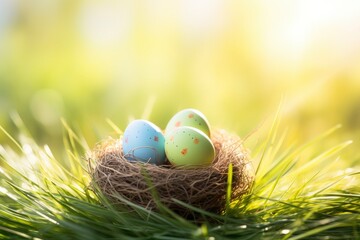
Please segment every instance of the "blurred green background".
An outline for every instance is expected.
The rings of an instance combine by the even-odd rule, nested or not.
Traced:
[[[301,143],[340,123],[344,125],[333,140],[339,142],[345,139],[355,140],[350,155],[359,159],[360,135],[360,4],[359,0],[335,1],[239,1],[205,0],[162,1],[150,0],[139,1],[91,0],[84,1],[38,0],[0,0],[0,124],[16,137],[17,131],[10,117],[17,113],[23,119],[33,136],[41,144],[49,144],[52,149],[62,150],[62,117],[83,134],[91,146],[108,135],[117,136],[105,120],[110,119],[123,130],[131,118],[147,118],[163,128],[171,116],[180,109],[190,107],[197,108],[205,114],[213,126],[224,128],[245,136],[272,117],[283,97],[281,128],[289,128],[290,137]],[[0,144],[9,144],[8,140],[4,134],[0,134]]]

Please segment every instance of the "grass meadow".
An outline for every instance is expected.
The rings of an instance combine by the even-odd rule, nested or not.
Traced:
[[[290,1],[280,4],[279,0],[262,2],[205,0],[193,1],[126,1],[120,0],[92,1],[22,1],[2,0],[0,4],[0,239],[7,239],[290,239],[360,239],[360,43],[360,4],[356,1]],[[168,119],[178,111],[189,107],[198,109],[205,114],[213,128],[222,128],[239,136],[250,153],[255,179],[251,192],[241,198],[227,203],[226,211],[220,214],[211,213],[182,202],[178,202],[202,216],[201,222],[185,219],[163,206],[154,212],[120,198],[129,208],[116,208],[91,183],[87,155],[99,143],[109,137],[118,138],[131,120],[140,118],[151,120],[164,130]]]

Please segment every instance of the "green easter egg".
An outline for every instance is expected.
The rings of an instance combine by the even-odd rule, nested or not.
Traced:
[[[178,127],[174,129],[170,132],[165,135],[165,152],[168,159],[173,165],[178,166],[207,166],[211,164],[215,156],[215,149],[212,142],[208,136],[204,133],[196,128],[184,126],[185,127]]]
[[[168,123],[165,130],[165,133],[171,132],[173,129],[184,126],[193,127],[200,130],[205,133],[209,138],[210,136],[210,127],[208,121],[203,113],[195,109],[184,109],[173,116]]]

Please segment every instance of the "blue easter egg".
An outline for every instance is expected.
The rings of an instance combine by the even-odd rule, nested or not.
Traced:
[[[162,133],[161,129],[154,124],[146,120],[133,120],[127,127],[124,132],[122,139],[122,145],[124,157],[130,161],[138,161],[155,164],[159,165],[165,163],[166,160],[164,147],[165,145],[165,139]]]

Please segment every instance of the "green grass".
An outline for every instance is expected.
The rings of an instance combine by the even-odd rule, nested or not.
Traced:
[[[5,239],[165,239],[322,239],[360,239],[360,189],[359,170],[349,166],[356,166],[356,159],[341,159],[341,151],[349,145],[351,141],[339,143],[324,151],[318,151],[319,147],[339,129],[338,125],[306,144],[292,144],[287,141],[286,131],[279,131],[280,122],[277,116],[272,126],[267,131],[267,136],[259,139],[252,152],[256,177],[252,192],[241,199],[228,203],[226,214],[218,215],[195,208],[184,203],[180,203],[203,216],[202,221],[195,222],[184,219],[165,208],[161,207],[159,212],[152,212],[124,200],[131,207],[126,209],[115,209],[98,191],[90,189],[90,178],[85,153],[91,149],[80,135],[75,133],[64,120],[64,156],[55,158],[48,146],[39,146],[30,135],[19,117],[14,120],[21,134],[15,139],[1,127],[1,131],[14,143],[9,146],[0,146],[0,238]],[[116,132],[121,131],[114,125]]]

